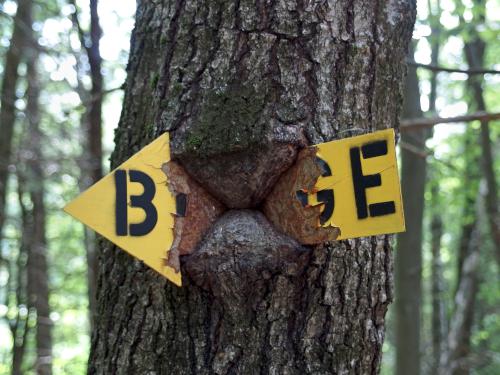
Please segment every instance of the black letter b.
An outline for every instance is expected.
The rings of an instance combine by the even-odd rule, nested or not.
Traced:
[[[144,210],[146,217],[142,223],[135,223],[128,225],[127,198],[128,200],[127,187],[127,172],[124,170],[117,170],[115,173],[116,201],[115,211],[116,225],[116,234],[119,236],[126,236],[130,230],[130,236],[142,236],[151,232],[154,228],[158,219],[158,214],[156,209],[152,202],[156,192],[154,181],[146,173],[136,170],[130,170],[129,175],[130,181],[142,184],[144,190],[141,195],[132,195],[130,198],[130,206],[140,208]]]

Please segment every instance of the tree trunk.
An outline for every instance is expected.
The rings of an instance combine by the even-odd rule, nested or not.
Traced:
[[[77,91],[80,96],[80,100],[85,103],[86,110],[81,119],[84,137],[85,146],[83,150],[80,165],[81,172],[80,187],[82,191],[86,189],[101,179],[103,174],[102,165],[103,154],[102,147],[102,115],[103,93],[102,59],[100,52],[100,40],[102,32],[99,23],[98,0],[90,0],[90,30],[87,35],[81,27],[78,17],[76,1],[71,1],[75,8],[75,12],[71,17],[79,35],[80,42],[87,55],[90,69],[90,77],[92,85],[90,92],[86,90],[79,77]],[[97,238],[94,232],[85,227],[84,232],[87,261],[87,273],[89,308],[89,318],[91,330],[93,329],[96,311],[97,265]]]
[[[17,170],[18,198],[22,227],[21,239],[16,263],[9,272],[9,283],[14,274],[16,274],[15,289],[15,303],[18,307],[18,311],[15,320],[11,324],[11,332],[13,340],[11,375],[23,375],[23,365],[27,344],[27,335],[29,331],[28,318],[28,313],[21,314],[23,307],[27,310],[28,304],[27,298],[26,261],[28,253],[32,243],[33,235],[33,227],[31,211],[27,208],[24,202],[24,194],[25,178],[19,168]],[[11,295],[7,298],[14,298]],[[9,306],[10,302],[5,304]]]
[[[443,225],[440,211],[439,194],[439,187],[436,181],[432,188],[432,208],[433,212],[431,220],[431,252],[432,256],[431,275],[432,314],[432,359],[431,374],[436,375],[440,373],[442,355],[446,350],[445,345],[446,329],[447,325],[446,320],[446,311],[444,301],[445,299],[443,281],[443,273],[441,257],[441,241],[443,233]]]
[[[397,248],[395,259],[395,289],[396,293],[395,304],[395,316],[396,374],[414,375],[420,374],[420,325],[422,246],[422,229],[426,175],[426,159],[420,155],[403,148],[401,148],[401,175],[403,199],[405,210],[406,232],[398,234]],[[404,116],[408,118],[422,118],[419,85],[415,67],[409,67],[406,82]],[[403,142],[419,149],[424,148],[429,131],[425,129],[417,131],[403,133],[401,138]]]
[[[472,228],[467,246],[467,251],[462,263],[462,268],[457,290],[455,297],[455,306],[453,315],[450,321],[450,327],[447,344],[448,348],[443,361],[444,365],[442,375],[468,375],[470,368],[468,355],[470,355],[470,342],[474,317],[474,313],[478,288],[478,277],[477,275],[481,245],[480,240],[480,231],[477,224],[472,226]],[[479,202],[476,202],[476,210],[477,208]]]
[[[281,174],[293,163],[298,148],[306,141],[311,144],[397,125],[405,69],[403,65],[415,15],[415,2],[340,1],[335,3],[294,1],[222,1],[164,0],[155,2],[139,1],[132,43],[124,105],[112,161],[114,167],[164,131],[170,131],[172,155],[205,188],[229,208],[210,230],[192,255],[182,257],[183,288],[177,288],[109,243],[103,244],[98,293],[98,317],[93,334],[89,367],[89,374],[240,374],[375,373],[379,371],[387,305],[392,299],[392,268],[389,235],[345,241],[314,247],[304,247],[273,229],[258,207]]]
[[[441,258],[441,243],[443,232],[442,214],[440,200],[439,177],[437,173],[429,179],[432,183],[431,190],[431,208],[432,212],[430,225],[431,239],[431,283],[432,323],[431,325],[432,347],[431,375],[438,375],[441,370],[441,358],[446,349],[447,325],[443,275],[443,270]],[[431,1],[428,1],[430,11],[429,18],[432,32],[431,39],[431,65],[439,66],[440,40],[441,27],[440,23],[441,9],[439,1],[435,4],[435,8],[433,11]],[[431,87],[429,97],[429,109],[428,111],[431,116],[436,116],[437,83],[438,72],[432,72],[430,80]]]
[[[498,210],[498,187],[495,174],[494,165],[494,158],[490,134],[489,121],[481,121],[481,136],[480,141],[482,152],[482,166],[487,188],[486,201],[486,210],[496,259],[500,270],[500,216]],[[467,43],[464,50],[467,62],[470,68],[475,69],[483,67],[485,44],[477,35],[473,42]],[[486,111],[486,105],[484,99],[482,85],[482,77],[469,77],[468,82],[473,92],[473,96],[478,111]]]
[[[103,77],[101,71],[102,59],[100,53],[100,47],[101,29],[99,24],[98,5],[98,0],[90,0],[90,11],[91,15],[90,30],[90,36],[91,44],[87,51],[91,73],[92,88],[91,89],[91,102],[88,109],[88,136],[91,164],[91,173],[92,183],[99,181],[103,174],[102,167],[103,152],[102,149],[102,127]],[[89,303],[90,325],[92,330],[94,325],[96,310],[97,268],[97,237],[90,231],[86,230],[88,277],[88,287]]]
[[[1,88],[0,129],[0,237],[1,240],[6,211],[5,207],[7,190],[8,169],[11,158],[14,127],[16,117],[15,102],[17,98],[16,93],[17,82],[19,77],[18,68],[26,44],[30,37],[32,4],[32,0],[19,0],[17,12],[14,18],[14,26],[9,48],[6,54],[4,66],[2,86]]]
[[[47,253],[45,196],[43,160],[41,140],[42,136],[39,126],[40,119],[39,112],[39,98],[40,94],[39,79],[36,68],[37,60],[37,54],[28,63],[27,74],[28,82],[26,116],[29,124],[29,137],[27,141],[30,150],[38,150],[35,156],[34,152],[28,161],[28,183],[30,196],[32,203],[33,227],[33,236],[27,262],[29,306],[36,311],[36,356],[35,367],[38,374],[43,375],[50,375],[52,371],[52,321],[50,316]]]

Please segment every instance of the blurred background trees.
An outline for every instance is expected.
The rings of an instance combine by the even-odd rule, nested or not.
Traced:
[[[135,1],[17,0],[0,0],[0,374],[42,373],[47,374],[85,374],[89,346],[95,279],[95,237],[61,211],[64,204],[107,172],[114,128],[118,122]],[[500,374],[500,222],[498,210],[498,189],[500,117],[500,0],[423,0],[418,2],[418,20],[415,28],[413,48],[408,57],[409,64],[404,115],[399,145],[408,232],[398,236],[395,255],[396,301],[390,308],[383,369],[383,374]],[[439,125],[440,119],[468,115],[467,122],[456,121]]]

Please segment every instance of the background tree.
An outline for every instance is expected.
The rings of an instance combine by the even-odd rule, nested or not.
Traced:
[[[6,213],[5,207],[7,191],[8,173],[9,164],[11,160],[12,148],[12,144],[16,114],[15,102],[17,98],[16,91],[19,74],[18,73],[18,68],[22,58],[24,49],[29,46],[31,31],[31,26],[32,0],[19,0],[17,11],[13,21],[14,25],[10,45],[5,57],[3,77],[1,91],[0,126],[0,133],[3,135],[0,138],[0,239],[1,237]]]
[[[83,131],[83,140],[85,144],[80,162],[81,176],[80,187],[82,191],[100,180],[103,176],[102,161],[103,157],[102,136],[102,111],[104,90],[103,90],[102,59],[100,53],[100,42],[102,31],[99,23],[98,0],[90,0],[90,25],[88,33],[84,31],[79,20],[76,1],[70,1],[74,8],[72,19],[79,37],[81,47],[85,50],[89,69],[78,69],[78,85],[76,90],[85,106],[85,111],[81,119]],[[85,228],[85,243],[87,256],[88,272],[89,311],[91,325],[93,325],[95,313],[95,304],[97,280],[97,240],[93,231]],[[91,88],[87,89],[80,74],[84,72],[91,77]],[[82,56],[76,52],[76,58],[80,60]],[[78,63],[79,66],[85,66],[85,61]]]
[[[397,235],[397,252],[395,256],[395,293],[396,324],[395,328],[396,338],[396,374],[420,374],[420,321],[421,291],[422,245],[423,204],[426,178],[426,158],[404,148],[401,151],[401,177],[403,201],[405,212],[406,232]],[[406,80],[404,109],[403,116],[410,118],[422,117],[422,112],[420,106],[420,91],[416,68],[410,66]],[[406,147],[422,148],[428,135],[428,128],[419,131],[403,133],[401,139]],[[413,56],[413,48],[411,48],[409,56]],[[407,292],[412,289],[412,293]]]

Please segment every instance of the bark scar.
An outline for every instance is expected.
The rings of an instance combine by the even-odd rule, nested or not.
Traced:
[[[325,172],[317,162],[317,147],[309,147],[300,151],[294,165],[282,175],[264,202],[263,211],[268,219],[281,231],[303,244],[314,245],[336,240],[340,234],[340,228],[333,226],[321,227],[322,220],[321,215],[326,208],[324,203],[311,205],[307,203],[307,193],[316,192],[316,185],[318,178]]]
[[[208,230],[220,215],[224,212],[226,208],[214,198],[210,195],[189,176],[179,164],[173,161],[162,164],[162,170],[167,176],[167,184],[169,189],[176,198],[176,212],[171,214],[174,216],[174,229],[173,227],[174,238],[173,243],[165,259],[166,265],[172,267],[178,272],[180,271],[180,263],[179,256],[190,254],[193,252]]]

